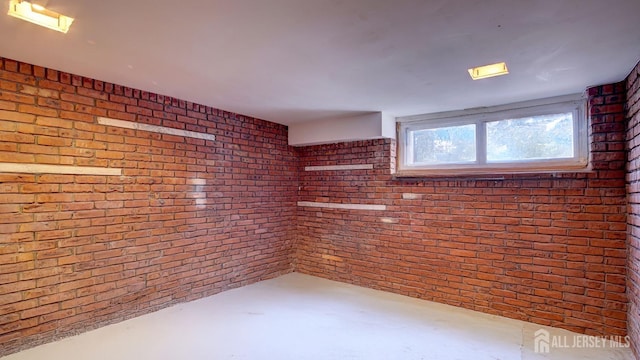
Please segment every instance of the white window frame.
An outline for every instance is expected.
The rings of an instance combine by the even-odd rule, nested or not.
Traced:
[[[588,170],[589,163],[588,159],[589,155],[588,143],[589,131],[589,122],[586,115],[586,101],[582,95],[577,94],[506,105],[458,111],[397,118],[398,143],[396,176],[410,176],[472,174],[487,174],[530,173],[571,171],[571,172]],[[561,113],[573,112],[574,158],[490,162],[486,161],[486,123],[495,121]],[[433,165],[410,164],[413,149],[409,133],[417,130],[466,125],[476,124],[476,161],[472,162],[439,164]]]

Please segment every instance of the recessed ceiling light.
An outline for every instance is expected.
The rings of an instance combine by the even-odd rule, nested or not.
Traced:
[[[475,80],[481,79],[503,75],[505,75],[509,73],[505,62],[498,63],[467,69],[472,79]]]
[[[60,32],[67,33],[74,19],[49,10],[38,4],[33,4],[27,1],[19,0],[11,0],[8,15]]]

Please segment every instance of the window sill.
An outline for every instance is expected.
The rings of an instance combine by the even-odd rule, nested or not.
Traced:
[[[552,177],[561,177],[560,174],[587,173],[593,170],[589,167],[581,166],[569,167],[565,167],[560,168],[538,167],[531,167],[519,169],[492,168],[490,167],[463,169],[421,169],[399,170],[392,175],[396,179],[405,179],[428,178],[440,179],[447,178],[470,178],[486,180],[503,180],[504,176],[519,175],[549,175]]]

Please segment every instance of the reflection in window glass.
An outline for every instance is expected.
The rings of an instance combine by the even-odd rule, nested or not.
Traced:
[[[450,164],[472,162],[476,160],[476,124],[467,124],[469,125],[445,127],[412,131],[410,135],[413,140],[413,164],[419,164],[429,165],[438,164]]]
[[[491,162],[568,158],[574,157],[574,137],[572,113],[563,113],[495,121],[486,123],[487,141],[487,161]]]

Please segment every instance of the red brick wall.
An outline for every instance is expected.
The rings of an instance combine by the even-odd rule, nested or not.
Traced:
[[[627,170],[628,204],[628,225],[627,290],[629,300],[628,321],[628,330],[636,356],[640,357],[640,62],[626,80],[627,98],[627,116],[629,120],[627,134],[628,160]]]
[[[297,160],[295,151],[287,145],[287,127],[171,98],[0,58],[0,162],[52,164],[123,168],[123,176],[95,176],[0,173],[0,356],[25,347],[135,316],[177,303],[191,300],[291,271],[297,185]],[[216,142],[98,125],[97,115],[212,134],[216,136]],[[199,188],[191,182],[195,178],[205,179],[207,184]],[[197,206],[196,198],[206,197],[207,206]]]
[[[401,180],[389,175],[395,166],[395,143],[387,139],[291,149],[287,146],[286,127],[158,95],[0,58],[0,162],[123,168],[123,176],[106,176],[0,173],[0,356],[27,347],[287,272],[294,266],[296,271],[491,313],[596,335],[622,335],[626,333],[627,300],[625,292],[626,231],[624,82],[590,89],[593,172],[555,175],[508,175],[501,179],[466,178]],[[635,234],[636,210],[634,199],[638,95],[637,75],[631,74],[627,83],[632,121],[628,131],[631,152],[628,177],[630,183],[629,332],[638,344],[638,239]],[[98,125],[97,115],[217,135],[215,142]],[[295,200],[388,205],[388,211],[333,210],[295,207]],[[374,163],[374,170],[305,172],[304,165]],[[201,189],[192,183],[194,178],[207,180]],[[418,194],[419,199],[403,199],[402,193]],[[199,207],[196,200],[205,196],[207,207]]]
[[[358,211],[298,207],[296,271],[304,273],[536,323],[560,327],[592,335],[626,335],[625,259],[626,255],[624,84],[619,83],[590,89],[593,172],[550,175],[506,175],[503,180],[459,177],[448,179],[395,179],[390,175],[395,145],[391,140],[379,140],[307,147],[300,149],[300,201],[377,204],[387,205],[387,211]],[[326,171],[302,171],[305,165],[374,163],[374,170]],[[403,199],[403,193],[418,194],[419,199]]]

